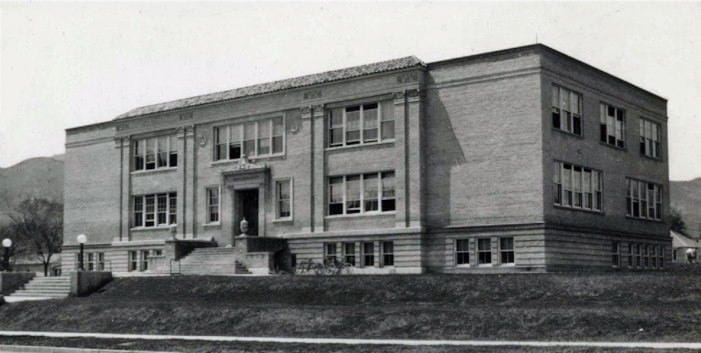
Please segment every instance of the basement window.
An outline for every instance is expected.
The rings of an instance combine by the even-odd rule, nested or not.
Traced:
[[[478,241],[478,261],[480,265],[492,264],[491,253],[491,238],[479,238]]]
[[[457,239],[456,242],[456,265],[469,265],[470,261],[469,250],[469,239]]]

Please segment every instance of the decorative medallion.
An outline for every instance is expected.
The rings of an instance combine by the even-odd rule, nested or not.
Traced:
[[[199,134],[198,138],[198,142],[201,147],[205,147],[207,143],[207,136],[204,134]]]

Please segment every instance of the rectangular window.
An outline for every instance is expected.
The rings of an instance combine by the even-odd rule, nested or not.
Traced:
[[[154,194],[134,196],[132,205],[133,209],[132,212],[133,216],[132,227],[151,227],[162,226],[170,224],[176,224],[177,204],[177,197],[176,193],[165,193],[161,194]]]
[[[470,263],[469,248],[469,239],[456,239],[456,247],[455,251],[456,263],[458,265],[467,265]]]
[[[327,265],[331,265],[337,263],[337,244],[335,243],[325,243],[324,246],[324,263]]]
[[[394,172],[382,172],[330,177],[329,180],[329,198],[328,215],[357,214],[379,212],[388,212],[395,211],[395,183]]]
[[[664,246],[660,246],[658,249],[658,258],[659,268],[662,269],[664,268],[664,258],[665,248]]]
[[[149,269],[148,262],[149,254],[149,250],[141,250],[140,252],[141,258],[140,271],[146,271]]]
[[[256,157],[256,122],[250,122],[243,125],[243,153],[248,157]]]
[[[642,256],[645,269],[649,267],[649,260],[648,245],[643,245],[642,248]]]
[[[328,142],[329,147],[333,147],[371,143],[376,143],[394,139],[394,120],[392,114],[385,113],[386,109],[382,108],[389,105],[376,102],[350,106],[330,110],[328,116],[328,127],[329,131]]]
[[[640,153],[651,158],[661,158],[661,126],[660,124],[647,119],[642,118],[639,120],[640,128]]]
[[[643,181],[631,178],[626,178],[626,215],[634,218],[654,220],[662,220],[662,185]]]
[[[478,261],[480,265],[485,264],[491,264],[492,260],[491,259],[491,239],[487,238],[481,238],[477,240],[478,242]]]
[[[133,171],[149,170],[165,168],[173,168],[177,167],[178,154],[177,151],[177,138],[174,134],[149,138],[137,139],[132,142],[133,156]]]
[[[220,189],[217,185],[217,187],[206,188],[207,204],[207,223],[219,223],[220,217],[220,211],[219,213],[220,205]]]
[[[95,271],[95,253],[90,252],[88,253],[87,254],[87,271]]]
[[[285,180],[280,180],[276,181],[276,218],[281,219],[287,219],[292,217],[292,212],[291,208],[292,200],[292,184],[290,179]]]
[[[628,265],[630,268],[634,267],[634,263],[633,250],[634,247],[633,244],[628,244]]]
[[[514,264],[514,241],[513,237],[503,237],[499,238],[499,242],[500,260],[501,264]]]
[[[213,131],[214,145],[213,159],[216,161],[221,160],[239,160],[244,153],[247,157],[264,157],[284,154],[285,134],[284,118],[280,116],[261,120],[243,123],[239,123],[226,126],[215,127]]]
[[[284,140],[285,132],[284,119],[281,117],[277,117],[272,119],[273,130],[272,145],[272,154],[282,154],[284,150]]]
[[[581,136],[582,114],[582,95],[565,88],[554,85],[552,87],[552,118],[553,126],[557,129]]]
[[[600,142],[620,148],[625,148],[625,134],[626,130],[625,121],[625,112],[623,109],[612,106],[605,103],[600,103]]]
[[[613,241],[611,247],[611,256],[612,266],[615,267],[619,267],[620,265],[620,243],[617,241]]]
[[[651,246],[650,259],[651,257],[651,264],[652,268],[657,268],[657,258],[658,258],[657,254],[658,250],[658,246],[654,245],[656,246]]]
[[[227,143],[228,139],[227,135],[228,131],[227,127],[215,127],[213,135],[214,140],[213,143],[215,149],[214,156],[214,161],[228,159],[227,154],[227,150],[228,148]]]
[[[641,254],[641,246],[640,244],[636,244],[634,248],[635,249],[636,267],[641,267],[642,263]]]
[[[362,242],[363,258],[363,266],[371,267],[374,266],[374,243],[372,242],[364,242],[363,244]]]
[[[105,271],[105,256],[103,252],[98,252],[97,254],[96,252],[97,264],[97,271]]]
[[[138,269],[138,255],[137,251],[129,251],[128,254],[128,271],[130,272],[139,270]]]
[[[382,265],[385,266],[394,266],[394,249],[393,242],[391,241],[386,241],[382,242]]]
[[[344,260],[345,264],[347,264],[351,266],[355,266],[356,262],[355,247],[355,243],[344,243],[343,246],[344,256]]]
[[[577,209],[582,209],[596,211],[601,211],[602,190],[601,181],[601,172],[596,170],[563,162],[555,161],[554,163],[553,180],[554,204],[560,206]]]

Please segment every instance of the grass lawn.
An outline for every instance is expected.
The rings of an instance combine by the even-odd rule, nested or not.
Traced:
[[[307,353],[311,352],[320,353],[690,353],[692,350],[644,349],[579,348],[558,347],[554,348],[488,347],[452,347],[448,346],[428,347],[376,346],[334,345],[277,344],[257,343],[219,343],[192,341],[174,341],[164,342],[116,340],[74,339],[58,339],[27,337],[11,337],[3,339],[2,344],[93,348],[108,349],[200,353]]]
[[[211,335],[443,339],[650,341],[701,341],[701,276],[697,273],[675,272],[651,273],[563,274],[372,276],[313,277],[307,276],[253,277],[169,277],[116,279],[100,292],[84,298],[5,304],[0,307],[0,330],[20,330]],[[431,352],[428,347],[399,349],[391,346],[387,351]],[[440,348],[441,352],[472,352],[466,348]],[[321,352],[347,351],[332,345]],[[246,349],[247,345],[235,344],[230,349]],[[512,352],[504,349],[481,350],[488,352]],[[278,347],[272,346],[267,351],[275,352]]]

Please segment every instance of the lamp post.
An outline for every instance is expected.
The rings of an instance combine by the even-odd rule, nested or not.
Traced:
[[[80,248],[79,261],[79,269],[80,271],[84,271],[84,245],[87,240],[87,238],[85,234],[81,234],[77,236],[77,240],[79,244]]]
[[[9,272],[10,270],[10,263],[9,259],[10,253],[10,249],[12,245],[12,240],[8,238],[6,238],[2,241],[2,245],[4,248],[4,269]]]

